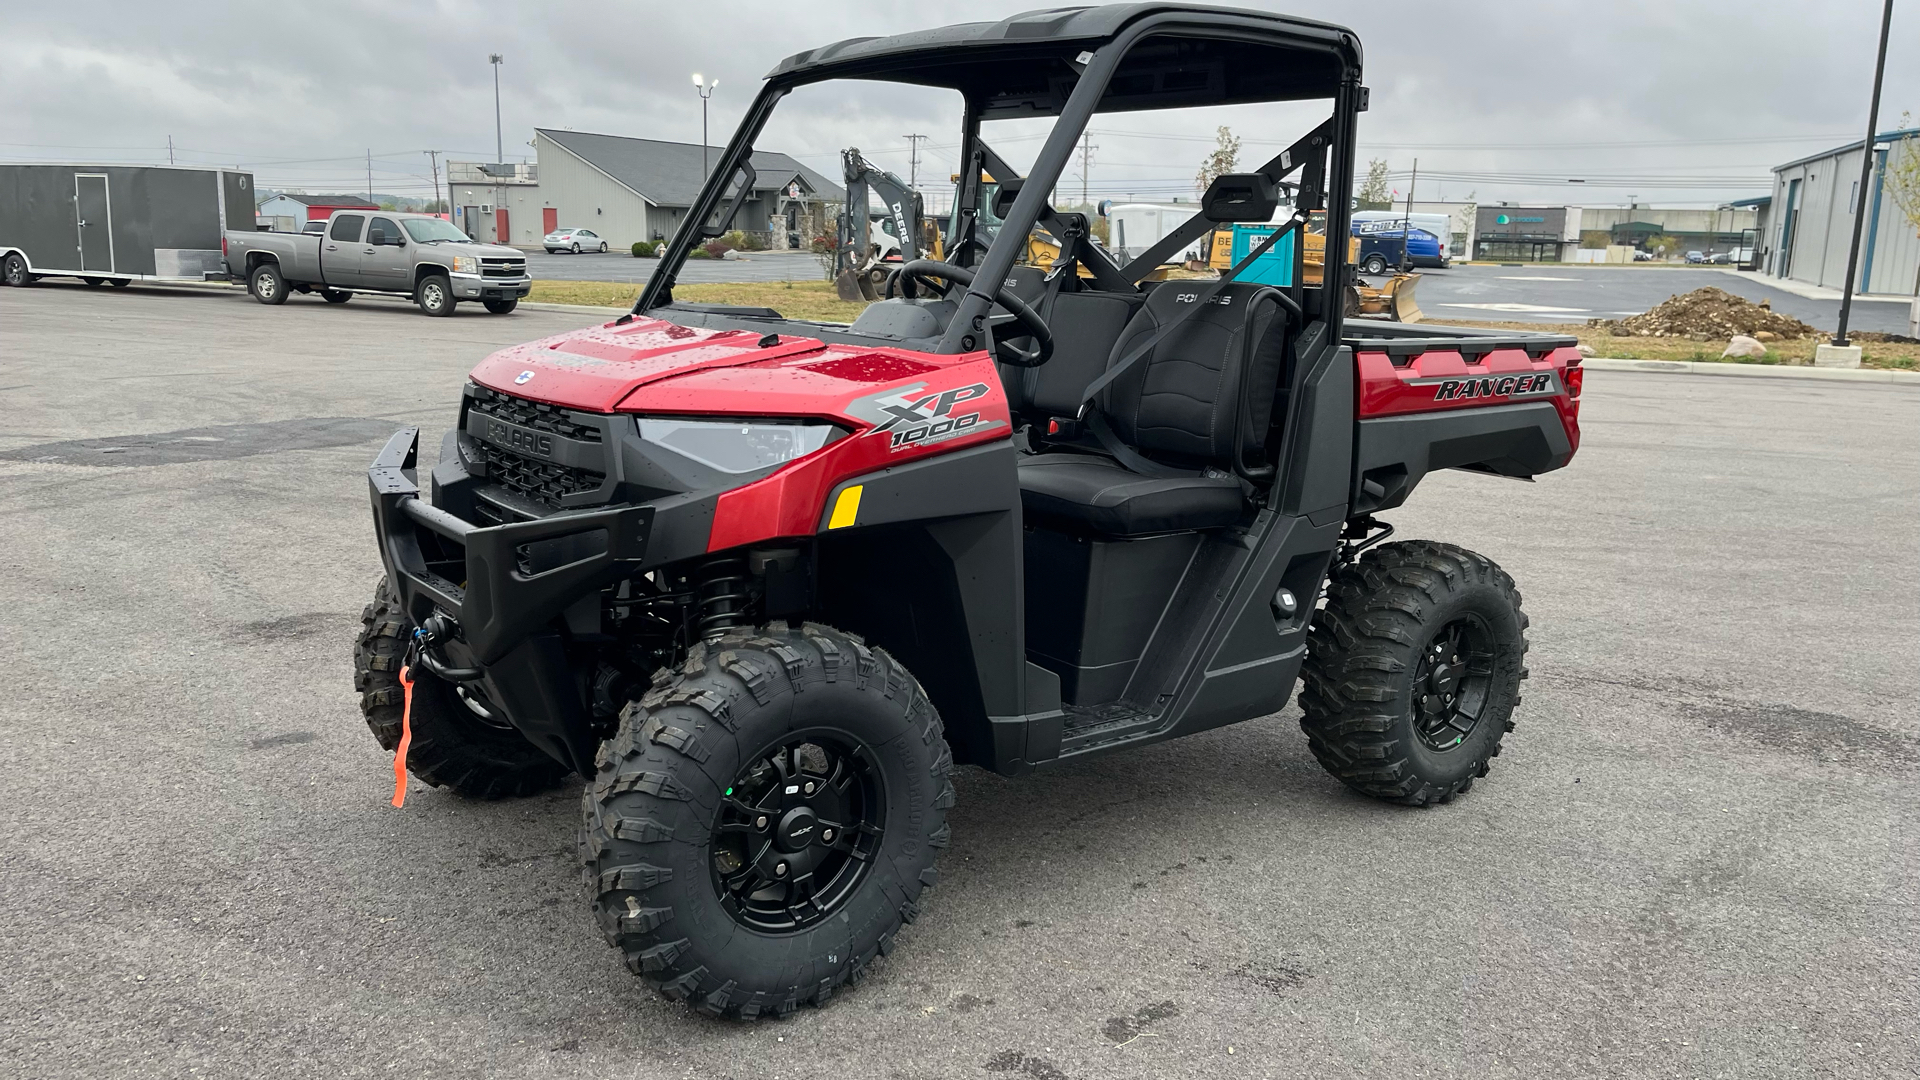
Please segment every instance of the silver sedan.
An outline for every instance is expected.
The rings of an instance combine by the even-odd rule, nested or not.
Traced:
[[[549,254],[567,250],[575,255],[585,251],[597,251],[603,253],[609,250],[607,242],[592,231],[584,228],[558,229],[546,235],[543,240],[545,249]]]

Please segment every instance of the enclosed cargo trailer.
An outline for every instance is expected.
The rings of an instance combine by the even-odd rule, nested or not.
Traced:
[[[0,280],[17,286],[42,276],[75,276],[91,283],[125,284],[135,280],[188,280],[225,279],[221,240],[225,229],[254,229],[255,201],[252,174],[222,169],[168,166],[62,164],[0,164]]]

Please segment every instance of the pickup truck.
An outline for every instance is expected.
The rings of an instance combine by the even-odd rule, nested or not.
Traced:
[[[262,304],[281,305],[291,292],[318,293],[329,303],[345,303],[357,291],[408,294],[426,315],[451,316],[460,300],[479,300],[491,314],[510,314],[531,288],[524,254],[515,248],[475,243],[450,222],[429,215],[340,210],[331,216],[324,233],[303,234],[227,231],[221,244],[230,279],[246,283],[250,294]]]

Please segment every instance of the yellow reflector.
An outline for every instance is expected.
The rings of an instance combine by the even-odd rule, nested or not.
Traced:
[[[837,499],[828,524],[829,529],[848,527],[855,523],[862,495],[863,485],[856,485],[844,489]]]

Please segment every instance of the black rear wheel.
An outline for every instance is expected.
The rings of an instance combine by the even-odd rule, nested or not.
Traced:
[[[350,291],[333,289],[326,289],[321,291],[322,299],[331,304],[343,304],[349,301],[353,295]]]
[[[486,310],[490,313],[500,315],[512,313],[517,307],[518,301],[517,297],[505,299],[487,300],[483,302]]]
[[[1363,265],[1363,269],[1365,273],[1376,276],[1384,274],[1388,265],[1384,257],[1378,254],[1368,256]]]
[[[1452,545],[1418,541],[1382,545],[1332,574],[1325,606],[1316,614],[1309,637],[1301,722],[1313,754],[1334,778],[1365,794],[1413,805],[1446,802],[1488,774],[1491,759],[1499,754],[1524,680],[1527,619],[1511,577],[1488,558]]]
[[[480,693],[456,686],[415,667],[408,769],[417,778],[470,797],[489,799],[534,794],[557,785],[570,771],[521,735]],[[361,693],[361,711],[381,748],[393,752],[400,742],[405,693],[399,677],[413,628],[384,577],[362,615],[362,629],[355,643],[355,689]]]
[[[922,891],[936,882],[935,855],[948,843],[952,760],[937,713],[914,678],[893,657],[849,634],[811,624],[796,629],[778,622],[697,645],[676,672],[661,671],[651,692],[624,711],[619,732],[600,749],[598,775],[583,797],[582,853],[600,927],[634,973],[666,994],[712,1014],[748,1019],[824,1002],[840,985],[861,979],[874,956],[890,951],[899,926],[915,917]]]
[[[268,305],[279,305],[284,303],[287,297],[288,289],[277,265],[272,263],[262,263],[250,273],[248,281],[249,292],[258,302]]]
[[[107,279],[95,276],[87,276],[82,278],[85,285],[89,287],[98,287],[106,283]]]
[[[20,287],[29,284],[30,280],[28,265],[23,256],[16,252],[8,254],[0,265],[0,281],[9,286]]]
[[[125,288],[131,285],[132,282],[130,278],[112,278],[108,280],[108,284],[116,288]]]

